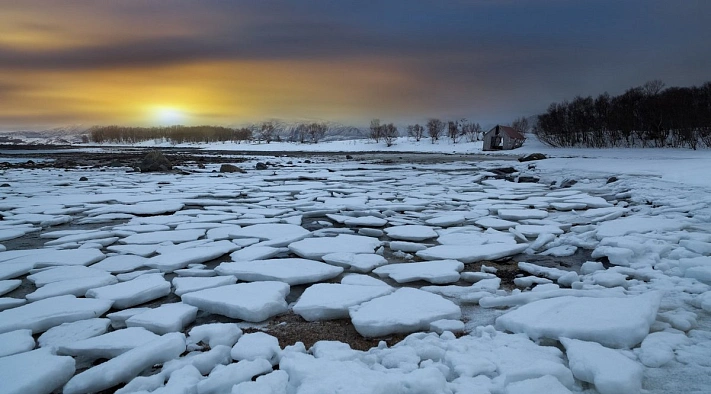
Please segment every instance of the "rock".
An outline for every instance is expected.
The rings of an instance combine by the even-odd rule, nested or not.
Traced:
[[[243,173],[246,171],[234,165],[230,164],[222,164],[219,171],[221,173],[234,173],[236,172]]]
[[[576,184],[577,184],[577,180],[571,179],[565,179],[561,182],[560,187],[563,188],[569,188]]]
[[[305,162],[303,163],[307,164],[311,164],[311,160],[307,160],[309,159],[303,161]]]
[[[172,170],[172,165],[170,161],[165,157],[161,151],[155,150],[145,155],[138,167],[140,170],[140,172],[163,172]]]
[[[607,184],[613,183],[618,181],[619,179],[617,177],[613,176],[609,178],[606,183]]]
[[[569,188],[576,184],[577,182],[576,180],[572,179],[565,179],[561,182],[560,187],[561,188]]]
[[[259,163],[256,163],[255,168],[257,170],[264,170],[268,169],[268,168],[267,164],[261,162],[257,162]]]
[[[518,162],[523,162],[539,160],[547,159],[547,156],[541,153],[533,153],[522,157],[518,159],[520,161]]]
[[[79,181],[88,181],[88,178],[84,176],[83,176],[79,178]]]
[[[520,176],[518,179],[518,183],[538,183],[540,179],[536,177],[530,176]]]
[[[0,185],[0,187],[10,187],[12,186],[8,183],[2,183],[4,184]]]
[[[350,155],[346,155],[346,159],[350,160],[354,158]]]
[[[497,175],[508,175],[517,172],[513,167],[506,167],[502,168],[498,168],[492,169],[489,171],[492,172],[496,174]]]

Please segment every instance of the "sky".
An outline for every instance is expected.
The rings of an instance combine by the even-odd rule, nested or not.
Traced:
[[[711,2],[704,0],[396,0],[392,1],[148,0],[97,1],[93,0],[0,0],[0,130],[41,129],[70,125],[122,125],[211,124],[232,126],[272,119],[288,121],[331,121],[363,127],[373,118],[401,124],[423,122],[429,118],[466,119],[484,124],[507,123],[518,117],[540,114],[553,102],[606,92],[615,94],[657,78],[672,86],[693,86],[711,80]]]

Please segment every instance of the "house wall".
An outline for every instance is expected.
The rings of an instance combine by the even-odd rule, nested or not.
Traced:
[[[491,136],[495,135],[493,130],[490,131],[483,134],[483,145],[482,150],[491,150]]]
[[[503,137],[503,143],[502,143],[504,151],[505,150],[510,150],[514,148],[514,140],[511,138],[506,134],[504,134]]]

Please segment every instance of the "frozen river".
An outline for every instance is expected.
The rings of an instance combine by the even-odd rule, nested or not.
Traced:
[[[323,154],[313,158],[273,155],[266,171],[253,169],[262,156],[234,163],[245,173],[218,173],[219,164],[184,163],[181,174],[128,172],[124,167],[5,169],[0,175],[0,344],[0,393],[162,392],[167,393],[559,393],[708,392],[711,388],[711,202],[707,183],[693,176],[709,159],[663,161],[612,157],[558,158],[526,163],[469,156],[401,154],[361,155],[354,160]]]

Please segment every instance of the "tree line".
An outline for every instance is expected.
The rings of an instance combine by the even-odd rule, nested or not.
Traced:
[[[92,142],[99,143],[135,143],[152,140],[164,140],[173,144],[190,143],[235,142],[259,141],[269,143],[273,141],[282,141],[284,135],[289,142],[316,143],[325,136],[330,127],[325,123],[302,123],[290,126],[273,122],[265,122],[239,128],[232,128],[206,125],[200,126],[187,126],[179,125],[160,127],[133,127],[113,125],[92,127],[89,131],[89,137]]]
[[[238,128],[205,125],[201,126],[187,126],[179,125],[159,127],[136,127],[112,125],[108,126],[95,126],[90,129],[88,139],[96,143],[119,143],[130,144],[153,140],[162,140],[175,144],[185,143],[244,142],[258,141],[267,143],[284,141],[300,143],[318,143],[330,132],[334,134],[345,133],[350,135],[358,134],[378,142],[384,141],[387,146],[392,146],[401,133],[394,123],[383,123],[378,119],[373,119],[368,130],[364,133],[356,127],[342,126],[320,122],[310,122],[291,124],[275,121],[269,121]],[[484,131],[480,124],[462,119],[455,121],[444,121],[432,117],[424,125],[416,124],[407,125],[404,130],[406,136],[418,142],[425,138],[429,138],[433,144],[443,138],[448,138],[453,144],[463,140],[474,142],[482,139]],[[529,130],[528,120],[522,117],[513,121],[510,125],[524,134]]]
[[[543,142],[549,145],[559,147],[678,147],[696,149],[700,147],[711,147],[711,81],[699,87],[673,87],[665,88],[665,84],[659,80],[646,82],[643,86],[629,89],[619,96],[614,96],[604,93],[595,98],[578,96],[571,101],[551,104],[546,113],[539,115],[533,133]]]
[[[463,119],[456,121],[449,121],[445,122],[436,118],[431,118],[424,125],[416,124],[407,125],[405,129],[406,136],[413,139],[418,142],[425,138],[429,138],[433,144],[443,138],[448,138],[451,142],[455,144],[465,138],[469,142],[473,142],[481,140],[483,136],[483,130],[479,123],[467,121],[467,119]],[[392,123],[383,124],[379,119],[372,119],[370,125],[368,137],[376,142],[384,141],[387,146],[391,146],[400,133],[397,127]],[[525,127],[520,132],[525,133],[529,123],[523,117],[514,121],[517,122],[523,119],[524,123],[518,123],[517,127]]]

